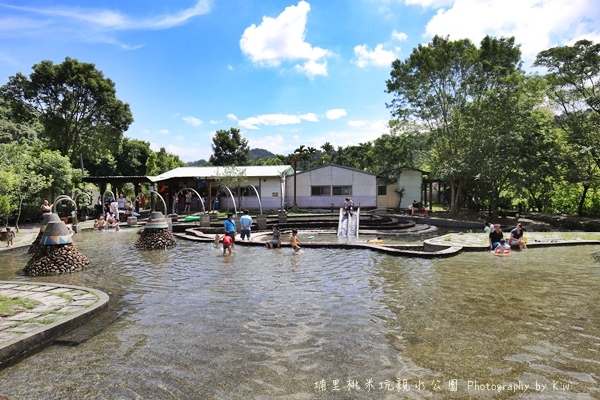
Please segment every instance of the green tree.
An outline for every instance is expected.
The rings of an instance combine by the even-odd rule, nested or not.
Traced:
[[[468,40],[451,41],[436,35],[428,45],[420,45],[414,50],[406,61],[395,60],[392,65],[391,79],[387,80],[387,92],[395,95],[391,103],[387,105],[391,110],[392,116],[404,120],[416,119],[422,121],[428,127],[431,164],[437,176],[449,180],[451,191],[451,210],[454,214],[458,209],[459,195],[466,183],[474,174],[468,161],[471,150],[470,140],[464,120],[467,105],[472,95],[469,84],[473,81],[477,56],[477,48]]]
[[[185,163],[180,160],[179,156],[167,152],[165,148],[161,146],[161,149],[156,153],[157,157],[156,163],[159,169],[159,173],[163,173],[171,170],[176,168],[185,166]]]
[[[321,151],[319,163],[320,164],[322,165],[331,164],[333,161],[335,153],[335,149],[333,145],[329,142],[325,142],[321,147],[322,153]]]
[[[0,96],[0,143],[5,143],[24,140],[30,142],[35,140],[40,135],[42,128],[40,124],[36,122],[30,123],[18,123],[14,117],[6,100]]]
[[[242,196],[242,192],[241,185],[248,181],[245,168],[241,168],[233,166],[225,166],[223,169],[217,168],[216,177],[217,183],[220,191],[225,193],[224,188],[234,189],[237,194],[238,200],[237,202],[238,206],[241,205]]]
[[[520,73],[520,52],[513,39],[484,38],[479,49],[466,39],[454,41],[436,35],[428,45],[419,45],[405,62],[395,60],[390,78],[387,82],[387,92],[396,96],[388,106],[391,110],[392,116],[405,121],[417,121],[427,128],[428,162],[434,175],[449,182],[451,191],[450,200],[451,212],[456,213],[459,207],[462,193],[466,186],[481,170],[481,160],[487,158],[491,149],[498,149],[502,139],[514,132],[515,118],[509,118],[519,97],[513,93],[519,88],[517,77]],[[505,110],[507,103],[513,107]],[[495,156],[489,159],[497,161]]]
[[[146,163],[146,175],[153,176],[159,175],[161,173],[160,170],[159,166],[157,164],[157,155],[155,152],[151,152],[148,157]]]
[[[150,143],[142,140],[132,139],[126,137],[122,140],[120,155],[117,159],[117,171],[124,176],[143,176],[145,173],[147,159],[152,151],[150,148]]]
[[[40,146],[34,146],[13,142],[6,144],[0,144],[0,168],[3,172],[0,176],[0,212],[5,220],[10,217],[15,217],[17,229],[21,213],[24,206],[38,207],[41,198],[52,200],[52,194],[70,194],[73,188],[73,181],[81,178],[79,171],[72,168],[68,159],[57,152],[46,149]]]
[[[168,153],[164,147],[157,152],[152,151],[149,153],[145,163],[146,171],[145,175],[155,176],[176,168],[185,166],[185,163],[179,159],[179,156]]]
[[[556,119],[556,123],[566,134],[566,146],[570,149],[566,152],[571,160],[568,164],[568,181],[572,183],[580,183],[582,189],[577,211],[579,215],[583,215],[585,200],[589,189],[595,187],[600,178],[597,174],[600,173],[600,44],[595,44],[588,40],[580,40],[572,46],[564,46],[552,48],[539,53],[533,65],[547,68],[548,72],[545,76],[549,86],[548,95],[554,105],[558,107],[561,113],[560,117]],[[595,167],[588,166],[590,162],[595,164]]]
[[[523,196],[531,206],[539,212],[551,209],[555,185],[560,181],[563,169],[565,146],[553,121],[555,116],[547,109],[540,108],[531,113],[525,125],[526,133],[517,150],[517,168],[511,176],[512,185],[515,189],[515,193]]]
[[[47,142],[50,149],[57,150],[76,164],[80,155],[88,156],[97,154],[113,147],[115,143],[119,143],[123,134],[133,121],[129,106],[116,98],[115,85],[90,63],[83,63],[67,57],[63,63],[55,65],[52,61],[46,60],[33,66],[33,71],[29,77],[19,73],[9,78],[7,83],[1,88],[0,92],[9,103],[14,116],[18,122],[29,122],[38,118],[44,128],[42,138]]]
[[[232,127],[228,130],[217,130],[214,137],[212,146],[213,152],[209,160],[214,166],[241,166],[249,164],[249,149],[247,139],[243,138],[240,133],[240,130]]]

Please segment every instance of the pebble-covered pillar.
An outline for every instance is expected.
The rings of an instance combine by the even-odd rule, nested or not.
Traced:
[[[40,241],[39,247],[25,267],[24,272],[28,276],[51,275],[55,275],[80,271],[86,269],[90,263],[88,258],[77,249],[72,239],[72,235],[63,221],[51,221],[47,223]]]
[[[29,247],[28,252],[29,254],[33,254],[37,251],[40,246],[41,239],[48,223],[52,221],[58,221],[62,222],[58,214],[56,213],[47,213],[42,215],[42,221],[39,232],[36,238]]]
[[[158,250],[171,249],[177,244],[172,234],[169,230],[169,227],[167,221],[161,212],[152,212],[149,217],[139,239],[138,240],[135,245],[138,249],[145,250]]]

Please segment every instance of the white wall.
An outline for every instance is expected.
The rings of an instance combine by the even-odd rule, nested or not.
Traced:
[[[420,203],[422,203],[422,199],[421,197],[422,193],[421,189],[422,185],[422,172],[418,170],[402,169],[398,181],[398,188],[405,188],[404,194],[402,198],[401,207],[405,209],[412,205],[413,199]]]
[[[377,203],[377,189],[376,176],[374,175],[351,169],[332,165],[308,171],[297,173],[296,192],[296,197],[297,203],[300,208],[330,208],[333,202],[335,208],[339,207],[346,197],[350,197],[356,206],[369,207],[376,207]],[[311,186],[352,186],[352,194],[349,196],[342,195],[336,196],[331,195],[323,196],[311,196]],[[293,204],[294,192],[294,178],[292,174],[288,178],[286,188],[287,193],[286,200],[289,205]]]
[[[280,209],[283,195],[281,194],[282,186],[279,179],[271,177],[264,177],[262,178],[250,178],[248,181],[241,185],[242,189],[252,184],[260,194],[260,205],[262,205],[263,211],[270,209]],[[253,189],[249,188],[250,196],[243,196],[241,204],[237,205],[238,211],[245,209],[247,209],[259,211],[259,202]],[[230,198],[222,197],[222,204],[221,209],[226,208],[233,210],[233,204]],[[235,201],[238,202],[238,197],[234,193]]]

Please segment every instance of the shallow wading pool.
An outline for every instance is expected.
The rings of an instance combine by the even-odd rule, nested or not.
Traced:
[[[0,372],[0,395],[15,399],[82,398],[131,399],[227,399],[410,398],[592,398],[600,398],[600,265],[594,258],[600,246],[555,247],[516,252],[510,257],[495,257],[487,252],[464,253],[452,258],[429,260],[384,255],[367,250],[305,249],[295,254],[290,248],[270,250],[260,247],[236,246],[233,257],[225,257],[210,243],[180,242],[173,251],[141,252],[132,246],[139,236],[132,229],[119,232],[83,232],[74,236],[79,249],[90,258],[93,267],[82,273],[62,276],[30,278],[18,274],[30,257],[25,251],[0,254],[0,280],[20,280],[74,284],[99,289],[111,295],[111,308],[99,319],[63,338],[73,346],[52,346]]]

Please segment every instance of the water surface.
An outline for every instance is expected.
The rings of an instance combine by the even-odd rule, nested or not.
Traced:
[[[449,259],[429,260],[396,257],[365,250],[327,249],[304,249],[297,254],[288,249],[236,246],[233,257],[225,257],[210,243],[180,242],[174,250],[145,252],[134,249],[135,231],[101,233],[85,232],[75,235],[78,247],[93,261],[90,270],[65,276],[31,278],[18,275],[30,257],[25,251],[1,255],[0,279],[76,284],[103,290],[111,295],[111,307],[104,317],[67,337],[78,346],[52,346],[0,372],[0,394],[12,399],[87,398],[118,399],[258,399],[435,398],[600,398],[600,265],[594,258],[599,246],[557,247],[516,252],[509,257],[496,257],[486,252],[465,253]]]

